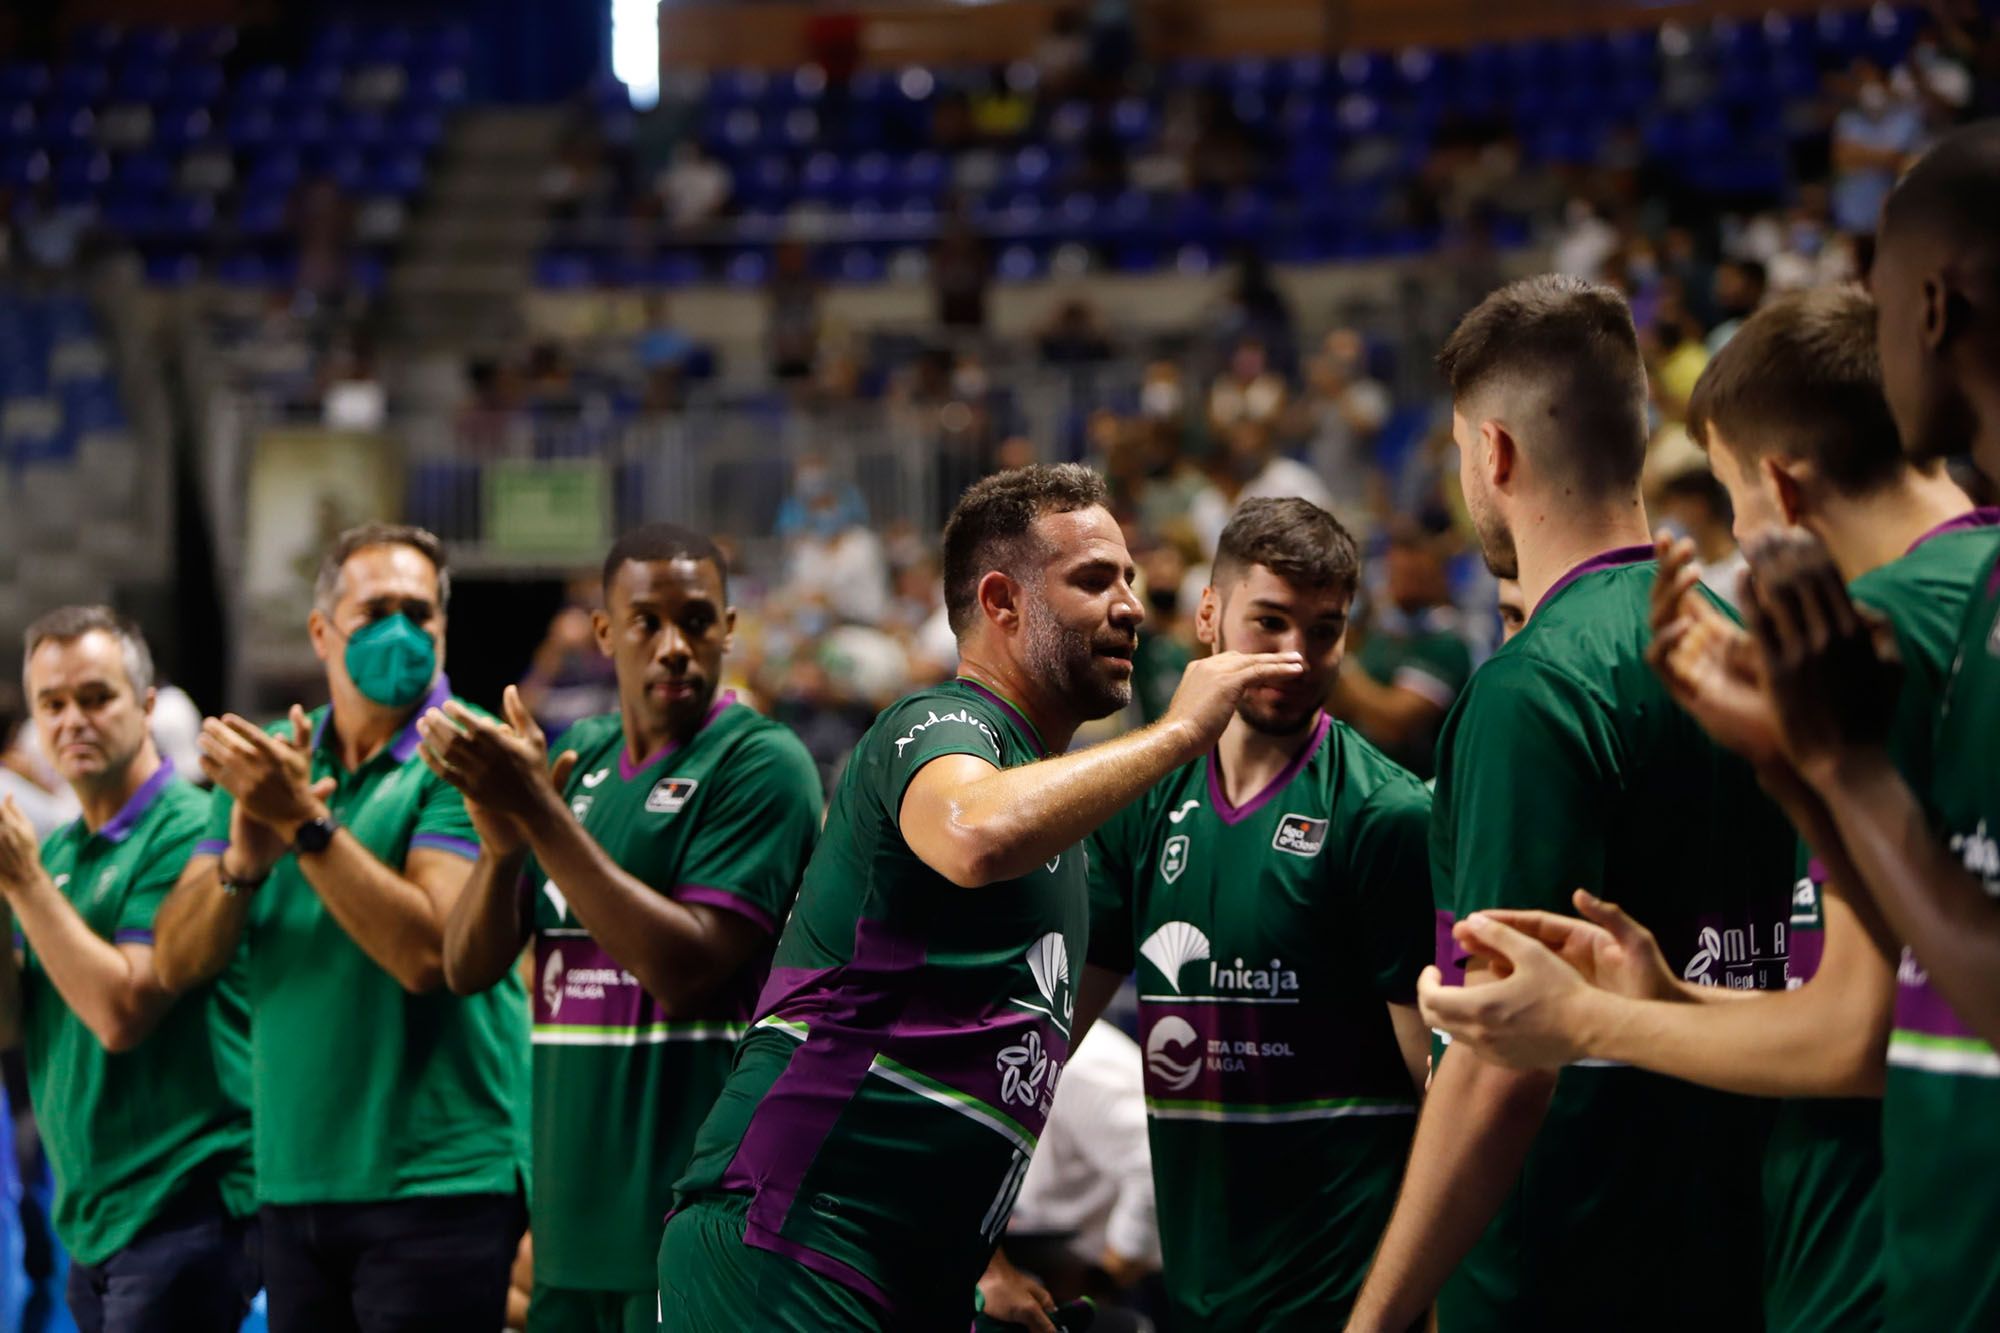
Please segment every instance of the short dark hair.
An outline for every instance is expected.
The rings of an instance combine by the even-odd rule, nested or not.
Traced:
[[[965,633],[974,622],[978,582],[991,570],[1016,575],[1034,551],[1032,523],[1042,515],[1072,512],[1106,504],[1109,495],[1103,478],[1079,463],[1033,465],[1001,472],[975,483],[962,494],[946,524],[943,537],[945,602],[950,626],[956,635]]]
[[[1712,433],[1720,433],[1734,452],[1746,462],[1777,453],[1806,460],[1842,495],[1866,495],[1894,481],[1906,466],[1894,420],[1882,391],[1873,301],[1856,287],[1796,291],[1777,297],[1747,319],[1704,369],[1689,399],[1687,427],[1695,443],[1708,449]]]
[[[1492,387],[1530,384],[1542,394],[1535,411],[1535,444],[1547,440],[1537,460],[1596,496],[1635,488],[1643,466],[1647,437],[1645,370],[1630,309],[1617,290],[1567,275],[1545,275],[1518,280],[1493,292],[1462,319],[1438,355],[1437,364],[1457,403],[1464,405]]]
[[[1926,150],[1901,178],[1884,203],[1881,230],[1884,238],[1908,236],[1940,242],[1947,252],[1938,258],[1962,262],[1961,281],[1975,285],[1982,294],[1991,295],[2000,287],[2000,239],[1994,235],[1994,219],[2000,216],[2000,120],[1989,119],[1955,129]]]
[[[315,581],[314,605],[324,613],[331,614],[341,595],[345,565],[361,550],[377,546],[398,545],[416,550],[432,563],[437,575],[439,611],[447,609],[450,593],[450,574],[442,541],[427,529],[415,525],[369,522],[348,529],[340,534],[323,559]]]
[[[27,664],[39,647],[46,642],[70,643],[94,631],[108,634],[119,642],[125,674],[135,695],[143,696],[155,683],[154,662],[144,634],[132,620],[105,605],[71,605],[54,609],[41,616],[28,627],[24,638],[23,679],[25,684]]]
[[[1337,587],[1352,591],[1359,582],[1359,554],[1354,538],[1331,513],[1300,497],[1255,498],[1242,502],[1219,536],[1210,582],[1217,589],[1252,566],[1264,566],[1293,584],[1315,589]]]
[[[712,539],[698,532],[673,524],[655,523],[641,526],[624,533],[614,542],[604,561],[602,573],[603,588],[607,596],[618,570],[627,562],[653,563],[683,560],[713,564],[721,582],[725,601],[727,597],[728,568],[726,558]]]

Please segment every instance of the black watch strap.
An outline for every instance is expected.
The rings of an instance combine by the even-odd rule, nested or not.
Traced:
[[[224,894],[232,897],[250,894],[263,885],[268,877],[268,873],[254,877],[232,875],[226,868],[226,862],[218,864],[217,874],[220,886]]]
[[[302,824],[295,834],[293,846],[296,853],[308,855],[323,852],[331,842],[339,826],[332,818],[318,818]]]

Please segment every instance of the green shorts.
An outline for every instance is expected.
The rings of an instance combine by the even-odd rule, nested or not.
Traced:
[[[658,1293],[654,1290],[635,1292],[585,1290],[536,1284],[532,1292],[526,1323],[527,1333],[658,1333]]]
[[[858,1293],[787,1258],[743,1243],[747,1196],[725,1195],[705,1197],[676,1213],[666,1227],[659,1252],[661,1333],[739,1333],[753,1328],[760,1333],[888,1333],[894,1328],[884,1311]]]

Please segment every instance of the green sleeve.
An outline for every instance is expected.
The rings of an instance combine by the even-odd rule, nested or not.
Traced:
[[[218,784],[209,794],[205,826],[201,830],[199,839],[192,850],[193,855],[221,855],[228,847],[230,836],[230,826],[233,809],[233,796]]]
[[[812,758],[790,732],[767,732],[751,739],[729,765],[728,780],[715,795],[715,803],[702,811],[699,829],[682,863],[682,883],[664,887],[681,901],[698,902],[736,912],[775,934],[784,921],[817,838],[822,814],[822,788]]]
[[[441,851],[475,861],[479,854],[479,841],[461,793],[426,768],[421,776],[426,788],[421,797],[408,847],[408,851],[425,850]]]
[[[1428,847],[1432,804],[1430,792],[1415,780],[1398,777],[1373,793],[1359,811],[1347,849],[1349,870],[1358,898],[1357,920],[1361,927],[1363,961],[1374,986],[1386,1001],[1403,1004],[1414,1003],[1417,976],[1433,958],[1435,935]]]
[[[1501,907],[1569,911],[1573,890],[1602,886],[1607,858],[1605,804],[1617,786],[1611,731],[1602,707],[1572,678],[1536,658],[1504,655],[1488,662],[1474,678],[1440,748],[1439,818],[1432,834],[1438,903],[1460,919],[1479,909]]]
[[[1088,878],[1090,916],[1088,962],[1119,973],[1129,973],[1135,966],[1132,903],[1136,857],[1133,851],[1143,832],[1146,798],[1142,796],[1088,836],[1084,845]]]
[[[153,921],[159,907],[175,886],[193,851],[204,835],[205,806],[195,801],[166,820],[154,831],[146,848],[145,858],[127,891],[114,928],[114,943],[153,943]]]
[[[877,722],[882,729],[881,752],[885,769],[881,786],[885,813],[892,822],[899,818],[902,799],[915,775],[929,762],[947,755],[973,755],[998,767],[1004,766],[998,720],[988,717],[984,709],[955,697],[933,695],[908,698]]]

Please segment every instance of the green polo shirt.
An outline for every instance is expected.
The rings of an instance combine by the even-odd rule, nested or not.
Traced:
[[[367,955],[328,912],[293,855],[285,856],[256,894],[248,924],[256,1157],[260,1201],[271,1204],[383,1201],[410,1197],[516,1191],[527,1175],[529,1027],[526,992],[516,976],[475,997],[411,993]],[[411,850],[432,849],[476,859],[478,843],[461,795],[421,762],[415,718],[452,697],[442,675],[394,740],[353,773],[343,768],[325,707],[313,713],[311,778],[337,781],[330,803],[334,818],[384,864],[400,872]],[[200,852],[218,855],[227,845],[232,799],[218,790]]]
[[[232,1215],[245,1215],[254,1207],[249,1099],[249,1055],[241,957],[215,981],[176,1000],[139,1046],[121,1054],[108,1053],[56,989],[35,949],[21,940],[24,1055],[37,1118],[56,1179],[54,1229],[77,1263],[98,1264],[125,1246],[187,1187],[211,1186]],[[151,943],[153,915],[175,883],[203,829],[208,798],[164,763],[113,818],[93,834],[80,819],[52,834],[41,849],[42,865],[93,933],[117,943]]]

